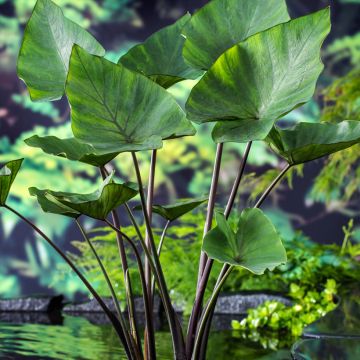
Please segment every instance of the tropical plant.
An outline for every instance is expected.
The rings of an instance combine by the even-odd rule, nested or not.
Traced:
[[[33,101],[53,101],[66,96],[70,106],[73,137],[65,139],[34,136],[27,140],[28,145],[39,147],[47,153],[98,168],[103,181],[97,190],[86,194],[30,188],[30,194],[36,197],[44,211],[65,216],[75,221],[90,248],[107,283],[116,308],[116,313],[112,313],[102,298],[70,258],[36,225],[6,202],[12,184],[21,166],[22,159],[8,161],[0,172],[0,205],[24,221],[60,255],[77,275],[100,305],[113,326],[129,359],[156,359],[155,335],[152,311],[154,288],[159,292],[169,326],[175,359],[204,359],[212,315],[219,292],[233,269],[241,267],[259,275],[286,262],[286,253],[275,227],[260,208],[271,191],[291,167],[350,147],[360,141],[360,129],[354,121],[343,121],[338,124],[300,124],[292,129],[281,129],[275,124],[286,114],[311,99],[323,65],[320,58],[320,48],[330,29],[330,13],[328,8],[297,19],[289,19],[285,1],[274,0],[264,1],[213,0],[192,16],[187,15],[174,24],[161,30],[133,49],[116,64],[104,58],[105,51],[98,41],[83,28],[64,17],[61,9],[49,0],[38,0],[25,30],[18,60],[18,75],[25,82]],[[167,220],[160,243],[166,240],[166,231],[173,221],[202,203],[204,198],[188,200],[168,205],[153,205],[153,193],[157,154],[163,143],[178,138],[196,135],[192,121],[198,124],[216,123],[211,134],[217,146],[207,208],[194,304],[185,338],[171,299],[160,258],[162,246],[156,247],[152,218],[157,213]],[[265,141],[287,164],[259,198],[253,208],[244,209],[237,220],[235,229],[228,221],[253,141]],[[80,221],[81,215],[105,222],[116,234],[125,287],[128,313],[123,313],[107,271]],[[216,226],[211,230],[223,150],[228,142],[247,143],[224,214],[216,212]],[[137,318],[125,244],[131,251],[137,264],[145,310],[145,339],[143,348]],[[137,184],[116,182],[108,163],[121,152],[131,157]],[[192,90],[186,103],[186,115],[166,88],[175,82],[202,76]],[[146,197],[137,152],[151,151],[151,162]],[[207,304],[203,302],[209,276],[215,260],[224,264]],[[146,232],[142,232],[128,202],[139,196]],[[136,238],[131,238],[122,230],[123,219],[116,210],[124,207],[136,233]]]

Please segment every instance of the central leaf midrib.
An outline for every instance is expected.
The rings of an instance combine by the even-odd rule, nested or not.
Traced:
[[[112,120],[112,122],[119,130],[122,134],[124,136],[125,140],[128,140],[128,136],[126,134],[125,129],[120,126],[116,120],[116,118],[109,108],[105,102],[105,99],[101,96],[99,91],[95,85],[84,64],[78,50],[76,48],[77,55],[89,81],[97,94],[100,100],[100,104],[104,106],[110,116]],[[118,101],[116,107],[116,111],[117,113],[118,105]],[[103,64],[101,64],[103,71]]]

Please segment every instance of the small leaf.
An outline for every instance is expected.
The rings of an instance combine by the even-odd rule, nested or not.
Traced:
[[[0,206],[4,206],[6,202],[8,196],[13,182],[15,179],[23,161],[23,159],[18,159],[16,160],[10,161],[4,164],[4,165],[0,170]]]
[[[129,50],[128,53],[120,58],[119,63],[130,69],[138,72],[146,76],[165,88],[167,88],[180,81],[187,79],[195,79],[200,76],[203,72],[194,69],[185,63],[182,54],[182,50],[185,39],[181,34],[182,29],[191,17],[190,14],[186,14],[173,24],[158,31],[149,37],[144,43],[137,45]]]
[[[296,19],[256,34],[234,46],[221,55],[210,69],[193,89],[187,102],[186,107],[189,119],[198,123],[217,122],[213,132],[213,139],[217,142],[247,142],[253,140],[261,140],[266,137],[275,121],[310,99],[314,92],[316,82],[323,68],[320,58],[320,50],[322,43],[330,29],[330,18],[329,9],[324,9],[313,14]]]
[[[187,62],[196,68],[207,70],[222,53],[234,45],[244,40],[250,36],[284,22],[290,20],[287,9],[285,0],[212,0],[193,15],[189,22],[184,28],[183,33],[186,38],[183,54]]]
[[[216,213],[216,218],[217,226],[206,234],[203,244],[203,250],[207,253],[209,257],[224,263],[237,266],[241,266],[258,275],[263,274],[266,269],[272,270],[277,266],[287,262],[286,252],[283,246],[279,235],[271,222],[263,213],[260,209],[252,208],[247,208],[241,213],[238,224],[238,231],[234,233],[222,213]]]
[[[181,200],[176,203],[168,205],[162,205],[154,204],[152,207],[152,212],[156,213],[166,219],[166,220],[173,221],[177,219],[183,215],[191,211],[205,202],[209,198],[204,198],[195,199],[187,200]],[[133,210],[140,210],[143,208],[140,206],[136,206]]]
[[[117,207],[123,204],[135,196],[138,192],[134,184],[116,184],[112,182],[113,173],[106,178],[97,191],[89,194],[79,194],[63,192],[57,192],[49,190],[41,190],[34,188],[29,189],[30,194],[37,196],[39,202],[42,208],[46,212],[50,212],[64,215],[72,217],[77,217],[81,215],[86,215],[95,219],[104,220],[110,212]]]
[[[78,161],[99,167],[104,165],[117,156],[117,153],[106,154],[104,155],[98,154],[97,150],[91,145],[80,142],[75,138],[61,139],[54,136],[48,136],[40,137],[35,135],[23,141],[29,146],[42,149],[45,153],[66,158],[70,160]]]
[[[266,139],[273,151],[288,161],[289,165],[301,164],[330,154],[335,152],[340,151],[360,142],[360,121],[343,121],[337,124],[325,123],[300,123],[290,129],[281,129],[274,127]]]
[[[59,194],[66,194],[59,192],[53,192],[49,190],[41,190],[34,187],[29,187],[29,194],[32,196],[36,196],[37,200],[44,212],[62,215],[75,218],[80,217],[81,213],[63,204],[57,200],[56,195]]]
[[[162,140],[194,134],[195,130],[174,98],[161,87],[141,74],[132,71],[121,65],[114,64],[103,58],[91,55],[75,44],[70,61],[70,68],[67,81],[66,92],[71,106],[72,120],[72,127],[75,137],[84,142],[91,144],[101,153],[109,153],[155,149],[162,147]]]
[[[105,55],[105,51],[92,35],[75,23],[64,17],[62,9],[49,0],[38,0],[35,6],[32,14],[26,26],[23,40],[18,57],[17,70],[18,76],[26,83],[31,97],[33,101],[44,100],[56,100],[61,98],[64,92],[66,79],[71,51],[74,43],[78,44],[91,53],[101,56]]]

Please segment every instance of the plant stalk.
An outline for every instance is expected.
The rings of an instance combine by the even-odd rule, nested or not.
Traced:
[[[259,200],[254,207],[259,208],[276,185],[282,178],[290,168],[292,166],[287,165],[278,175],[272,182],[265,191]],[[212,311],[208,319],[204,333],[199,354],[199,360],[205,359],[206,348],[211,326],[212,317],[214,315]],[[215,287],[216,287],[229,269],[230,265],[224,264],[216,283]]]
[[[223,143],[220,143],[217,145],[214,165],[212,178],[209,195],[206,219],[204,227],[204,237],[207,232],[211,229],[213,217],[218,181],[220,172],[221,161],[223,150]],[[207,260],[207,256],[205,252],[201,251],[201,255],[200,255],[198,275],[197,288],[198,288],[200,283]]]
[[[228,276],[229,276],[234,266],[230,266],[225,273],[215,288],[211,296],[200,320],[199,327],[195,341],[193,353],[191,359],[194,360],[199,360],[199,353],[201,345],[203,333],[204,333],[207,321],[211,315],[215,307],[219,293]]]
[[[139,167],[135,152],[132,152],[132,156],[137,178],[142,208],[146,226],[149,237],[149,241],[159,282],[159,289],[165,310],[168,318],[170,330],[172,335],[173,345],[175,354],[175,358],[181,360],[186,359],[184,338],[183,337],[181,325],[172,305],[164,276],[157,252],[149,217],[147,212],[145,196]]]
[[[155,335],[155,333],[152,312],[147,294],[147,287],[145,277],[144,269],[142,263],[141,257],[137,248],[133,241],[125,234],[118,228],[113,225],[110,221],[106,220],[104,221],[116,232],[120,234],[122,238],[126,239],[132,248],[134,252],[138,266],[139,272],[142,288],[145,313],[146,322],[148,330],[148,341],[147,346],[149,351],[146,353],[148,357],[146,359],[152,360],[156,360]]]
[[[87,288],[92,295],[97,301],[112,324],[124,347],[124,349],[129,359],[136,359],[135,355],[130,349],[129,345],[126,340],[125,331],[117,318],[109,309],[104,302],[100,296],[88,281],[83,274],[79,271],[75,265],[59,247],[33,223],[14,209],[8,206],[9,205],[4,205],[4,207],[13,213],[25,222],[37,232],[64,260],[76,274]]]
[[[148,188],[146,206],[147,211],[149,219],[151,226],[152,218],[152,204],[153,206],[154,189],[155,173],[156,167],[157,151],[156,149],[152,151],[150,167],[148,183]],[[151,271],[149,263],[147,259],[145,259],[145,272],[146,280],[148,288],[149,296],[151,296]],[[150,242],[150,236],[149,231],[146,231],[145,243],[151,254],[152,248]]]
[[[210,274],[213,263],[213,259],[207,259],[203,274],[198,285],[198,287],[194,304],[188,327],[186,346],[188,359],[191,357],[197,327],[202,307],[203,300],[205,293],[205,291]],[[233,207],[240,183],[244,172],[248,157],[252,144],[251,140],[247,145],[243,156],[240,163],[238,172],[231,191],[225,210],[224,214],[226,218],[228,218]]]
[[[272,182],[264,192],[257,202],[254,207],[257,208],[259,208],[270,193],[272,190],[277,184],[289,169],[290,169],[291,165],[289,164],[287,164],[283,169]]]
[[[106,270],[96,250],[78,219],[74,219],[83,237],[89,246],[93,254],[96,259],[99,266],[102,272],[108,286],[116,311],[118,315],[119,320],[124,328],[126,327],[125,325],[125,321],[122,314],[119,303],[110,279]]]
[[[170,220],[168,220],[163,230],[160,240],[157,251],[158,257],[160,258],[162,248],[163,244],[166,234],[168,228],[170,224]],[[152,277],[151,290],[152,298],[152,302],[154,301],[155,289],[155,279],[156,278]]]
[[[148,185],[147,200],[146,205],[147,211],[149,218],[150,226],[152,222],[152,208],[154,193],[154,187],[156,164],[157,154],[157,150],[155,149],[152,151],[151,158]],[[145,278],[147,286],[147,292],[148,300],[150,304],[151,312],[153,308],[152,282],[151,270],[149,262],[145,256],[145,261],[144,265],[145,269]],[[151,254],[151,248],[149,231],[146,231],[145,239],[145,243]],[[147,351],[148,335],[147,327],[145,327],[144,336],[145,347],[145,351]]]
[[[230,194],[224,213],[225,218],[228,219],[230,215],[232,209],[235,202],[235,200],[244,172],[248,157],[252,145],[252,141],[248,142],[246,147],[242,158],[240,162],[239,169]]]
[[[124,279],[124,283],[128,282],[127,283],[126,290],[125,288],[129,321],[131,332],[132,337],[136,343],[139,352],[142,353],[141,336],[138,327],[137,321],[137,317],[135,311],[134,299],[132,285],[130,275],[128,277],[128,281],[127,281],[126,274],[129,268],[124,244],[121,234],[116,232],[117,245],[121,262],[122,270]],[[120,221],[117,213],[115,209],[111,211],[114,226],[120,229]],[[109,175],[104,165],[100,169],[103,180]]]

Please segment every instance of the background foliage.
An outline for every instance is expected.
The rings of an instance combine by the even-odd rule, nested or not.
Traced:
[[[25,156],[26,160],[13,188],[17,196],[10,199],[10,205],[14,205],[31,218],[63,247],[72,253],[99,287],[103,286],[93,267],[93,261],[83,243],[70,241],[81,237],[66,218],[42,213],[28,193],[28,186],[46,188],[51,182],[52,188],[66,191],[83,192],[92,191],[98,175],[94,168],[45,155],[39,150],[26,146],[23,140],[35,132],[40,135],[70,136],[70,128],[66,123],[69,117],[67,104],[63,101],[55,103],[32,103],[24,86],[17,78],[15,72],[16,59],[23,30],[35,1],[3,0],[0,5],[0,162]],[[267,213],[279,224],[285,237],[292,239],[294,235],[293,227],[301,228],[311,235],[316,234],[315,242],[331,243],[341,241],[341,226],[347,223],[346,217],[354,217],[353,243],[357,237],[358,196],[360,172],[357,146],[332,156],[325,163],[321,160],[308,167],[296,167],[267,204]],[[359,5],[357,1],[330,1],[333,8],[333,30],[323,55],[327,70],[322,76],[314,100],[293,112],[287,119],[293,122],[304,121],[312,122],[318,119],[335,123],[345,119],[360,120],[359,76],[360,36],[356,28]],[[181,1],[83,0],[76,1],[56,0],[57,4],[63,7],[66,16],[90,30],[106,47],[108,59],[115,62],[133,45],[145,39],[149,34],[179,17],[187,10],[193,10],[206,1]],[[0,296],[8,297],[33,293],[64,293],[71,298],[85,291],[79,282],[67,271],[54,253],[24,228],[9,214],[2,212],[0,234]],[[158,203],[166,203],[180,197],[207,195],[215,148],[210,136],[211,126],[201,126],[197,136],[167,142],[159,155],[155,198]],[[162,256],[173,297],[179,296],[185,307],[192,301],[189,290],[195,278],[197,255],[201,245],[201,232],[197,226],[205,214],[203,209],[189,216],[170,228]],[[237,207],[244,206],[248,195],[251,203],[275,175],[275,171],[267,169],[271,166],[281,167],[283,163],[260,143],[255,143],[250,155],[246,178]],[[237,144],[227,144],[220,181],[219,206],[223,203],[237,170],[238,162],[244,146]],[[108,267],[118,260],[103,245],[115,246],[112,234],[103,229],[94,233],[96,244]],[[327,5],[327,1],[301,1],[289,0],[288,5],[293,16],[299,16]],[[337,236],[328,237],[317,228],[320,221],[339,211],[344,217],[336,217]],[[134,178],[131,158],[121,154],[114,164],[126,181]],[[169,90],[182,106],[195,81],[186,81],[173,86]],[[289,192],[294,181],[300,189],[293,204],[282,204],[282,194]],[[149,154],[141,153],[140,157],[144,179],[148,174]],[[236,289],[242,277],[238,273],[227,290]],[[123,289],[120,277],[113,273],[119,293]],[[254,173],[263,174],[260,179],[255,180]],[[89,228],[97,225],[89,221],[85,224]],[[185,273],[177,270],[184,267],[189,270]],[[313,184],[311,178],[318,174]],[[154,220],[159,227],[164,224]]]

